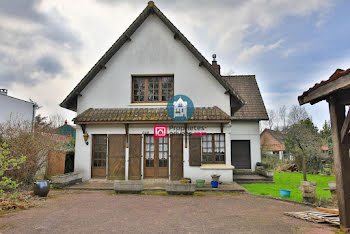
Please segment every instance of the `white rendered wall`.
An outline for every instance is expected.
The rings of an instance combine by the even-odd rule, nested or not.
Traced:
[[[32,122],[33,120],[34,115],[33,111],[33,105],[35,104],[8,96],[0,94],[0,123],[7,121],[11,119],[19,120],[24,121],[28,121]]]
[[[125,134],[125,129],[124,125],[118,124],[120,125],[114,125],[88,125],[86,128],[86,132],[89,134],[88,145],[86,145],[83,138],[83,134],[82,130],[79,125],[76,130],[76,135],[75,154],[74,171],[80,173],[84,181],[90,179],[91,177],[92,143],[92,134]]]
[[[125,134],[125,128],[123,124],[111,124],[109,125],[86,125],[86,131],[90,136],[88,140],[89,144],[87,146],[83,139],[83,134],[80,127],[77,128],[75,151],[75,172],[80,173],[84,181],[91,179],[91,168],[92,146],[92,134]],[[199,179],[204,179],[210,182],[212,174],[221,174],[220,181],[227,181],[231,182],[233,178],[232,170],[201,170],[200,167],[189,167],[189,143],[187,144],[187,148],[185,148],[185,136],[184,138],[183,147],[184,173],[184,177],[189,177],[194,180]],[[143,134],[141,133],[153,134],[153,124],[142,124],[144,125],[136,124],[129,124],[129,134]],[[226,165],[231,165],[230,136],[230,123],[224,129],[226,144]],[[204,126],[206,128],[202,131],[209,133],[220,133],[221,129],[219,124],[208,124]],[[193,125],[189,124],[188,128],[200,125]],[[128,158],[126,155],[126,165],[128,164]],[[126,179],[128,170],[126,166]],[[128,147],[134,147],[130,143]],[[179,124],[176,126],[184,126]],[[186,140],[189,140],[188,136]]]
[[[217,106],[227,113],[230,114],[230,104],[229,95],[225,94],[225,89],[209,72],[205,67],[199,66],[199,62],[188,49],[184,46],[182,42],[174,39],[174,35],[160,19],[156,16],[150,15],[131,37],[131,41],[125,43],[122,47],[111,59],[106,65],[106,69],[102,69],[90,83],[85,88],[78,99],[78,105],[77,110],[78,114],[89,108],[119,108],[136,107],[130,104],[131,102],[132,79],[131,75],[144,74],[174,74],[174,87],[175,95],[181,94],[189,96],[196,107],[204,107]]]
[[[221,175],[220,180],[221,181],[228,182],[232,182],[233,180],[233,171],[231,170],[204,170],[202,169],[198,166],[189,166],[189,148],[185,149],[184,150],[184,177],[188,177],[192,179],[192,180],[201,179],[205,179],[207,183],[208,182],[211,181],[211,175],[213,174],[217,174]],[[231,165],[230,136],[230,124],[226,125],[225,125],[224,129],[225,139],[225,154],[226,162],[225,164],[229,166]],[[214,124],[207,126],[206,131],[208,133],[221,133],[221,128],[219,124],[216,125]],[[188,148],[189,146],[189,141],[188,143]],[[184,144],[185,146],[185,141]]]
[[[231,140],[250,140],[251,163],[251,168],[254,172],[255,166],[257,162],[261,162],[260,140],[259,123],[258,121],[232,121],[231,124]],[[230,149],[233,150],[235,149]]]

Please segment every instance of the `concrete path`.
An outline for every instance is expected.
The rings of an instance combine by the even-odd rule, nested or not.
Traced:
[[[334,228],[324,224],[315,224],[283,215],[284,211],[301,211],[310,210],[310,207],[303,206],[275,200],[262,198],[246,194],[232,195],[208,195],[187,197],[183,196],[133,195],[116,195],[106,191],[60,191],[56,197],[43,202],[43,206],[21,211],[2,215],[0,219],[0,233],[108,233],[112,232],[141,233],[333,233]]]

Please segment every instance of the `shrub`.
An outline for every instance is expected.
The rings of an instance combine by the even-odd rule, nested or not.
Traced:
[[[26,157],[22,155],[20,156],[15,156],[17,155],[11,153],[8,148],[8,145],[5,141],[0,147],[0,194],[4,194],[6,191],[15,189],[20,185],[10,177],[6,175],[12,171],[20,169],[20,165],[21,165],[26,161]]]
[[[43,130],[42,128],[37,128],[33,129],[32,124],[28,122],[15,120],[11,120],[1,125],[0,126],[0,130],[1,140],[7,142],[8,146],[8,150],[14,155],[25,155],[27,160],[23,164],[20,169],[16,170],[9,171],[5,174],[12,178],[25,184],[29,184],[33,182],[36,175],[46,164],[47,160],[48,153],[54,149],[56,144],[52,137],[51,133]]]
[[[276,169],[279,164],[281,163],[279,159],[279,157],[280,156],[271,154],[264,152],[262,152],[262,165],[267,169]]]

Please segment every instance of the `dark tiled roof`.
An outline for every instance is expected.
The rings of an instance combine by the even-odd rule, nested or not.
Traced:
[[[74,120],[75,123],[90,123],[119,122],[123,123],[146,122],[150,122],[154,121],[161,122],[172,122],[171,118],[168,116],[166,108],[90,108],[77,116]],[[188,122],[229,122],[230,116],[228,115],[218,107],[214,106],[214,107],[196,107],[193,115]]]
[[[61,107],[76,111],[77,107],[77,98],[81,92],[106,64],[123,45],[128,41],[132,40],[131,36],[137,29],[147,18],[149,15],[153,14],[159,17],[162,21],[174,34],[174,38],[182,42],[198,60],[200,65],[205,67],[213,76],[230,94],[234,96],[237,102],[241,105],[243,105],[244,101],[238,94],[221,76],[204,57],[188,40],[169,20],[154,4],[151,0],[143,11],[129,27],[110,48],[91,69],[85,76],[71,92],[62,102],[60,105]]]
[[[332,74],[328,80],[321,81],[320,83],[316,83],[313,87],[309,88],[307,91],[303,92],[303,94],[298,97],[298,100],[300,104],[305,104],[304,100],[304,96],[305,97],[313,91],[314,91],[319,88],[326,85],[327,84],[340,78],[346,75],[350,74],[350,68],[346,70],[338,69]]]
[[[269,129],[265,129],[264,132],[270,133],[274,138],[282,144],[284,144],[285,134],[281,133],[281,132]]]
[[[268,116],[261,94],[257,83],[254,75],[239,75],[235,76],[222,76],[236,91],[246,102],[237,112],[235,112],[231,119],[236,120],[244,119],[255,120],[268,120]]]

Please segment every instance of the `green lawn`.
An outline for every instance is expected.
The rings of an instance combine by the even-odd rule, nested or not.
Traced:
[[[287,199],[298,201],[302,201],[302,192],[298,188],[298,187],[303,179],[303,173],[275,172],[274,173],[274,180],[275,184],[243,184],[242,186],[246,189],[253,194],[262,195],[267,196],[280,197],[280,189],[287,189],[291,190],[291,197]],[[307,178],[308,181],[317,181],[316,191],[317,197],[326,198],[331,198],[331,195],[329,191],[322,189],[324,188],[328,188],[328,181],[335,181],[335,177],[331,176],[321,175],[308,175]]]

